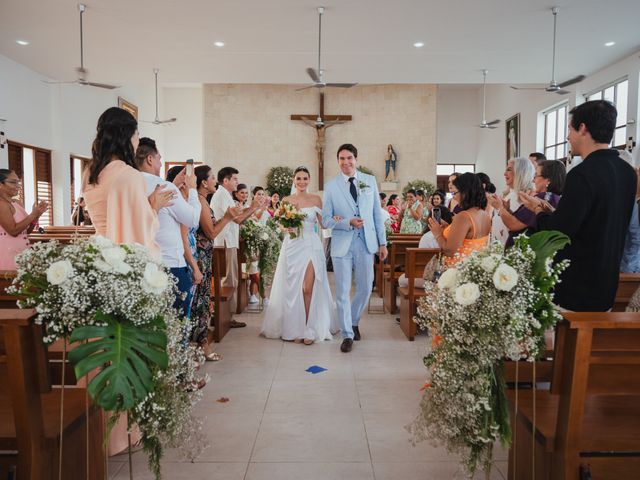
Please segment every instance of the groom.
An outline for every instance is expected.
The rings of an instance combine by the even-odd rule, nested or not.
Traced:
[[[343,334],[342,353],[351,351],[354,340],[360,340],[359,322],[372,290],[374,273],[373,266],[373,255],[378,251],[382,262],[387,257],[386,238],[375,177],[357,171],[357,148],[350,144],[344,144],[338,148],[337,159],[341,173],[325,185],[323,215],[323,222],[326,228],[332,228],[331,253],[335,279],[337,311]],[[350,303],[350,294],[353,271],[356,279],[356,294]],[[342,218],[337,221],[334,217]]]

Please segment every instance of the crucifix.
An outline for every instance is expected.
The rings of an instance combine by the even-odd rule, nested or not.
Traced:
[[[319,190],[323,190],[324,182],[324,152],[326,144],[326,129],[335,125],[344,123],[352,120],[352,115],[324,115],[324,92],[320,90],[320,111],[319,115],[314,115],[294,114],[290,116],[291,120],[299,120],[312,127],[316,130],[316,150],[318,162],[318,180]]]

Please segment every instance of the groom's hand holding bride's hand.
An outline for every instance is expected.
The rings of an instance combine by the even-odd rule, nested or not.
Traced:
[[[358,217],[353,217],[349,222],[349,224],[355,229],[359,229],[363,227],[364,221],[363,219]]]

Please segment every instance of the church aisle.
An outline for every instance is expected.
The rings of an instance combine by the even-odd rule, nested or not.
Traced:
[[[340,339],[308,346],[258,337],[262,315],[244,314],[237,318],[248,323],[246,328],[231,330],[215,350],[224,355],[223,361],[205,364],[211,379],[195,412],[204,418],[204,432],[211,444],[194,463],[185,462],[174,452],[166,452],[163,464],[163,478],[175,480],[283,480],[300,478],[330,480],[432,480],[464,478],[454,458],[442,450],[424,442],[412,448],[405,427],[416,415],[421,396],[419,389],[426,379],[422,359],[428,338],[419,335],[415,342],[408,342],[391,315],[369,314],[361,321],[362,341],[356,342],[350,355],[339,352]],[[128,480],[127,454],[110,459],[109,479]],[[140,452],[133,455],[134,479],[139,480],[153,479],[146,467],[145,455]],[[506,477],[506,451],[497,451],[498,467]],[[327,370],[316,374],[308,373],[305,369],[316,365]],[[380,305],[382,299],[371,297],[374,308]],[[491,478],[503,478],[495,468]],[[217,401],[224,397],[230,400],[224,404]]]

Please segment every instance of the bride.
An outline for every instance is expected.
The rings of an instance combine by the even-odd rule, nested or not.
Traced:
[[[280,253],[272,286],[270,301],[265,311],[261,334],[268,338],[279,338],[309,345],[316,341],[329,340],[333,338],[331,333],[339,330],[327,276],[324,250],[316,228],[321,228],[321,219],[322,205],[320,197],[307,192],[310,176],[308,169],[302,166],[294,170],[294,182],[295,192],[281,201],[291,203],[306,215],[300,235],[293,239],[289,236],[293,229],[285,229],[285,237]]]

